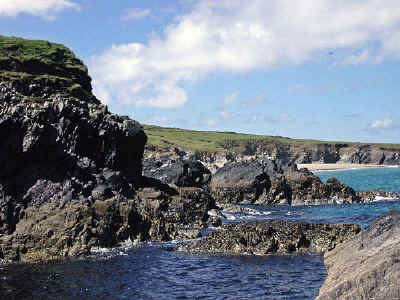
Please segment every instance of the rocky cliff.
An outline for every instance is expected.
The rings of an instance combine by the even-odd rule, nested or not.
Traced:
[[[333,251],[325,253],[325,262],[328,272],[328,277],[319,292],[318,300],[327,299],[400,299],[400,278],[399,274],[400,266],[400,212],[396,211],[391,212],[382,216],[373,222],[368,229],[364,230],[354,238],[338,246]]]
[[[125,240],[167,240],[185,234],[185,227],[203,226],[209,218],[206,211],[214,207],[214,203],[207,191],[197,187],[194,181],[186,180],[184,186],[179,191],[151,178],[142,177],[142,157],[147,138],[141,125],[136,121],[110,113],[91,92],[91,80],[83,63],[68,49],[63,46],[43,41],[34,41],[17,38],[0,37],[0,259],[13,260],[29,260],[53,258],[88,253],[92,247],[112,247]]]

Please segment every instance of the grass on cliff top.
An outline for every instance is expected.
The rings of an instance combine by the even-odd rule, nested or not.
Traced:
[[[168,128],[151,125],[143,125],[148,138],[148,144],[164,148],[180,147],[188,150],[201,151],[211,151],[216,152],[229,150],[228,151],[242,150],[246,145],[253,144],[273,143],[288,144],[292,144],[300,146],[323,144],[344,144],[352,146],[368,145],[363,143],[356,143],[329,141],[298,139],[294,139],[278,136],[273,136],[246,134],[231,132],[200,131],[186,130],[175,128]],[[400,144],[370,144],[385,149],[400,149]]]
[[[15,37],[0,36],[0,59],[14,58],[22,63],[32,60],[37,60],[47,64],[61,64],[65,67],[70,68],[77,68],[86,72],[87,68],[76,57],[72,51],[63,45],[41,40],[31,40]],[[62,57],[62,61],[59,61],[60,57]]]

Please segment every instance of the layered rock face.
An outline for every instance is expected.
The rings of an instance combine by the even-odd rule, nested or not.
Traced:
[[[155,239],[166,240],[179,236],[186,227],[203,226],[208,219],[207,211],[214,207],[214,202],[208,193],[200,188],[201,184],[195,173],[188,173],[181,180],[185,187],[178,191],[155,179],[142,177],[142,158],[147,138],[140,124],[126,117],[121,117],[111,113],[91,93],[90,78],[84,65],[66,47],[46,42],[0,37],[0,257],[9,260],[27,260],[85,254],[93,247],[111,247],[126,239],[137,240]]]
[[[298,223],[287,222],[280,220],[272,220],[267,222],[240,224],[235,224],[223,225],[220,230],[212,232],[200,241],[183,243],[179,249],[185,251],[203,253],[244,254],[253,254],[258,255],[282,253],[301,253],[308,252],[321,253],[333,249],[340,243],[356,235],[360,230],[359,225],[349,224],[320,224]]]
[[[319,293],[318,299],[400,299],[400,211],[393,211],[382,216],[373,222],[368,229],[364,230],[354,238],[338,246],[333,251],[325,253],[325,262],[328,272],[328,276]]]

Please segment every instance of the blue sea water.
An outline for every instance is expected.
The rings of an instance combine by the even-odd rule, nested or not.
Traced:
[[[145,244],[131,249],[118,249],[90,259],[39,265],[17,265],[0,267],[0,298],[11,299],[15,298],[52,299],[250,299],[313,299],[318,295],[318,291],[326,277],[326,271],[321,255],[251,256],[197,255],[171,251],[171,244]],[[400,209],[400,200],[363,204],[284,207],[252,207],[255,213],[243,214],[231,214],[229,222],[233,222],[266,219],[282,219],[294,221],[323,222],[329,223],[350,222],[366,227],[379,215],[392,209]],[[400,169],[366,169],[317,173],[324,181],[332,175],[357,189],[370,189],[379,188],[400,192]]]
[[[330,177],[334,177],[338,179],[342,182],[352,187],[357,191],[364,190],[380,189],[382,190],[400,193],[400,167],[390,167],[388,168],[377,168],[363,169],[347,170],[327,171],[315,172],[316,175],[320,177],[323,182],[326,182]]]

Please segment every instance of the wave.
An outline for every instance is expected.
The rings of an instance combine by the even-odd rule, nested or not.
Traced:
[[[373,202],[389,201],[396,201],[400,200],[399,198],[387,197],[379,196],[375,196],[375,200],[374,198]]]

